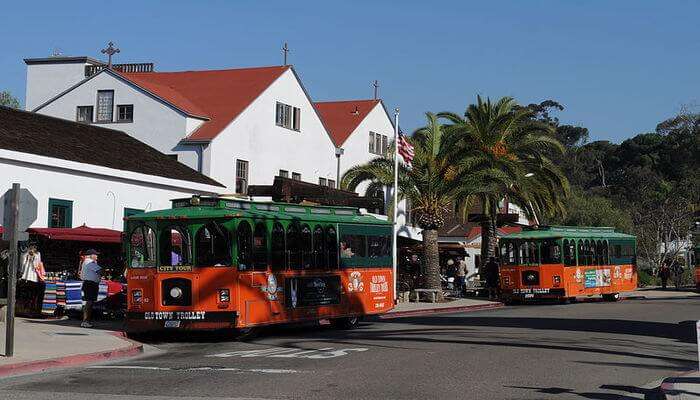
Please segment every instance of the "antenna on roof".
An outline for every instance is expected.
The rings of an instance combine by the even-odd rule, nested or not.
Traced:
[[[51,57],[60,57],[62,54],[61,48],[55,47],[52,52]]]
[[[285,41],[284,45],[281,50],[283,51],[284,63],[283,65],[287,66],[287,57],[290,50],[288,47],[288,43],[286,42]]]
[[[378,80],[374,80],[373,84],[374,90],[374,99],[376,100],[378,97],[378,89],[380,85],[379,84]]]

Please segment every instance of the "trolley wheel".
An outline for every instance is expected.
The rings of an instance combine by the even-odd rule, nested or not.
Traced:
[[[331,320],[334,327],[338,329],[353,329],[357,327],[361,318],[354,316],[350,317],[339,318]]]
[[[615,302],[620,300],[620,296],[619,293],[612,293],[610,294],[603,294],[602,297],[604,301],[611,302]]]
[[[571,298],[569,297],[562,297],[560,298],[559,299],[559,304],[566,305],[571,303]]]
[[[241,340],[248,339],[254,336],[258,331],[256,328],[252,327],[249,327],[245,328],[238,328],[234,329],[233,334],[235,338],[235,340]]]

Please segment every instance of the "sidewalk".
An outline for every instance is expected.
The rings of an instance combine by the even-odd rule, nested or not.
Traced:
[[[387,313],[380,316],[382,319],[403,317],[439,313],[474,311],[503,307],[503,303],[495,301],[468,298],[464,298],[440,303],[418,302],[405,302],[397,304],[395,308]]]
[[[72,366],[100,361],[112,358],[129,356],[138,354],[143,351],[143,346],[125,338],[121,332],[121,323],[106,321],[98,322],[95,329],[85,329],[79,327],[80,321],[65,319],[54,320],[15,318],[15,333],[14,356],[8,357],[0,356],[0,377],[10,375],[40,371],[51,368]],[[0,348],[4,355],[5,337],[5,323],[0,321]]]
[[[675,290],[675,288],[670,287],[665,290],[660,287],[646,287],[644,288],[639,288],[634,291],[621,293],[621,298],[634,299],[672,299],[687,298],[700,297],[700,293],[699,293],[691,288],[683,288],[679,290]]]
[[[666,378],[661,385],[661,391],[667,400],[677,400],[696,399],[700,398],[700,372],[694,370],[694,372],[674,377]]]

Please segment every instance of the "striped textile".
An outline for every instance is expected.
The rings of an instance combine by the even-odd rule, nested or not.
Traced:
[[[97,301],[100,301],[104,299],[108,296],[108,286],[106,281],[102,280],[99,285],[99,289],[98,294]]]
[[[56,301],[57,307],[65,307],[66,305],[66,286],[64,281],[57,281],[56,284]]]
[[[75,310],[75,309],[80,310],[83,304],[82,299],[82,281],[77,281],[72,280],[72,281],[65,281],[66,304],[65,308]]]
[[[50,316],[54,316],[57,307],[56,296],[56,289],[57,285],[55,280],[47,280],[46,283],[43,301],[42,306],[42,315]]]

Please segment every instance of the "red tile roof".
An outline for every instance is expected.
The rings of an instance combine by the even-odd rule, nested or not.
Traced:
[[[349,101],[316,102],[315,106],[331,136],[336,146],[341,146],[368,114],[381,100],[351,100]]]
[[[166,101],[189,115],[209,119],[185,139],[189,141],[208,141],[214,138],[283,73],[291,66],[274,66],[223,70],[171,72],[125,73],[118,73],[133,83]]]

